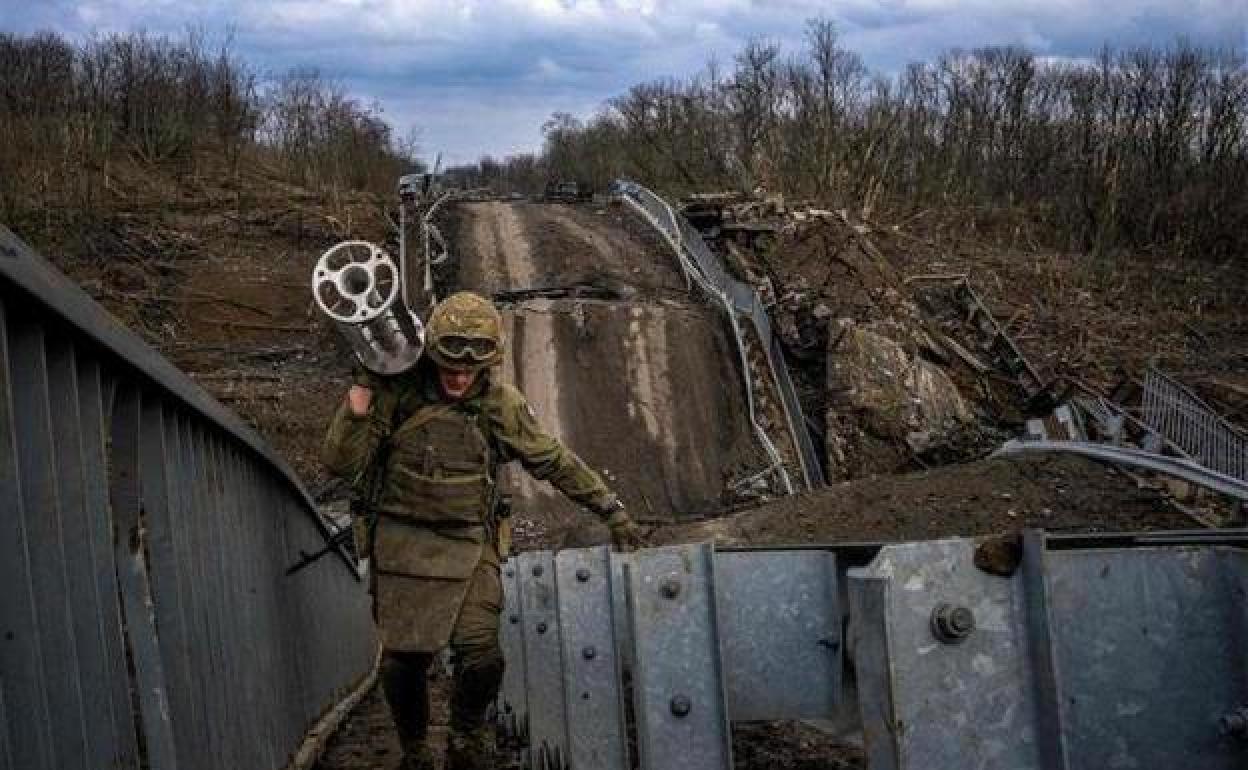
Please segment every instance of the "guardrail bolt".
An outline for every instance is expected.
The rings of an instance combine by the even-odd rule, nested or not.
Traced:
[[[586,660],[593,660],[596,656],[596,650],[594,646],[585,646],[582,651],[582,657]]]
[[[577,581],[584,583],[589,581],[591,574],[587,568],[578,568],[575,574]]]
[[[539,622],[536,627],[537,633],[542,634],[546,633],[548,627],[545,622]]]
[[[506,577],[511,578],[515,576],[515,573],[513,569],[508,569],[505,573]]]
[[[670,709],[672,714],[679,718],[684,718],[691,712],[692,706],[690,698],[684,695],[675,695],[670,702]]]
[[[681,588],[679,581],[673,578],[668,578],[663,580],[660,586],[660,592],[663,597],[669,599],[674,599],[680,594]]]
[[[1245,705],[1219,719],[1219,729],[1222,735],[1242,739],[1248,739],[1248,705]]]
[[[541,577],[544,571],[542,565],[534,565],[532,568],[532,575],[535,577]]]
[[[515,614],[511,614],[509,617],[509,623],[514,624],[519,623],[519,616]]]
[[[933,609],[931,617],[931,627],[933,635],[942,642],[949,644],[954,644],[962,642],[975,630],[975,619],[973,613],[969,608],[943,603],[938,605]]]

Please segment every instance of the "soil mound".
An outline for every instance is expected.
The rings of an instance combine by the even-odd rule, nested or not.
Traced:
[[[728,545],[767,545],[846,542],[887,542],[1006,533],[1039,527],[1049,531],[1119,531],[1191,528],[1195,522],[1170,508],[1160,491],[1140,485],[1116,469],[1074,456],[1014,456],[951,466],[905,475],[859,479],[714,520],[663,528],[653,535],[656,543],[712,541]]]

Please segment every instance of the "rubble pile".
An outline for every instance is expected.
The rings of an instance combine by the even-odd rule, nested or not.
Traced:
[[[1002,437],[997,412],[980,408],[978,391],[961,392],[962,383],[945,370],[957,364],[956,358],[927,331],[933,324],[914,294],[871,241],[868,227],[852,222],[847,211],[836,212],[806,204],[788,204],[778,195],[745,196],[734,193],[697,195],[684,202],[683,212],[739,278],[751,284],[769,306],[774,328],[784,344],[806,413],[822,436],[828,480],[843,480],[879,473],[900,472],[984,455]]]
[[[847,318],[838,319],[828,359],[828,407],[825,414],[829,478],[838,480],[869,474],[875,467],[904,466],[909,456],[923,457],[940,447],[954,445],[975,422],[975,416],[956,386],[940,366],[929,361],[906,344],[907,329],[895,320],[861,323]]]
[[[1006,440],[1022,436],[1033,440],[1096,441],[1200,460],[1196,451],[1165,435],[1164,419],[1155,415],[1151,426],[1138,390],[1140,380],[1158,381],[1151,365],[1118,372],[1116,384],[1109,383],[1107,360],[1089,360],[1087,346],[1071,351],[1071,343],[1112,324],[1141,325],[1145,319],[1123,319],[1111,314],[1096,315],[1090,292],[1075,293],[1079,331],[1055,332],[1067,312],[1050,300],[1053,286],[1061,287],[1064,277],[1045,276],[1051,286],[1029,287],[1028,281],[1003,282],[996,268],[1026,271],[1028,265],[1057,264],[1027,257],[1008,264],[1003,257],[943,253],[935,244],[890,228],[854,220],[847,210],[834,211],[759,191],[752,195],[731,192],[694,195],[682,202],[685,215],[738,277],[752,285],[768,305],[775,331],[781,339],[813,431],[821,432],[829,482],[919,469],[982,458]],[[1223,409],[1204,405],[1193,391],[1184,396],[1187,413],[1197,410],[1229,437],[1242,431],[1224,419],[1244,410],[1235,396],[1248,390],[1231,378],[1196,378],[1195,389],[1207,397],[1216,382]],[[1206,504],[1209,500],[1170,483],[1136,478],[1186,500]],[[1236,507],[1222,506],[1209,521],[1225,523]],[[1215,436],[1204,443],[1224,447],[1231,440]],[[1206,348],[1212,340],[1187,334]],[[991,301],[976,289],[986,283]],[[1173,360],[1173,345],[1162,345]]]

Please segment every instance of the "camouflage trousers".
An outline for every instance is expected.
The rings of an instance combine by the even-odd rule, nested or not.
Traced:
[[[498,637],[502,597],[502,588],[497,561],[486,559],[477,565],[451,634],[450,645],[455,674],[451,706],[451,727],[454,732],[465,733],[483,726],[488,706],[496,700],[501,683],[504,663]],[[384,650],[380,679],[405,752],[423,744],[427,734],[429,714],[428,671],[434,657],[433,653]]]

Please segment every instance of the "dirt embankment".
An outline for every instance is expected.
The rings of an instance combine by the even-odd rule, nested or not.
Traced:
[[[1052,531],[1119,531],[1192,528],[1193,520],[1173,509],[1158,490],[1140,484],[1116,469],[1074,456],[1048,455],[999,458],[902,475],[857,479],[726,517],[658,529],[653,537],[656,542],[691,542],[711,540],[725,545],[768,545],[829,542],[889,542],[1004,533],[1036,528]]]
[[[124,165],[117,169],[109,188],[113,196],[75,218],[83,222],[79,228],[20,233],[123,322],[259,431],[280,452],[315,492],[328,482],[318,459],[319,445],[331,411],[344,390],[350,369],[349,353],[311,302],[310,279],[313,262],[324,250],[343,239],[358,238],[385,243],[391,230],[386,222],[386,203],[372,195],[319,193],[290,183],[277,171],[258,161],[234,173],[206,168],[192,178]]]

